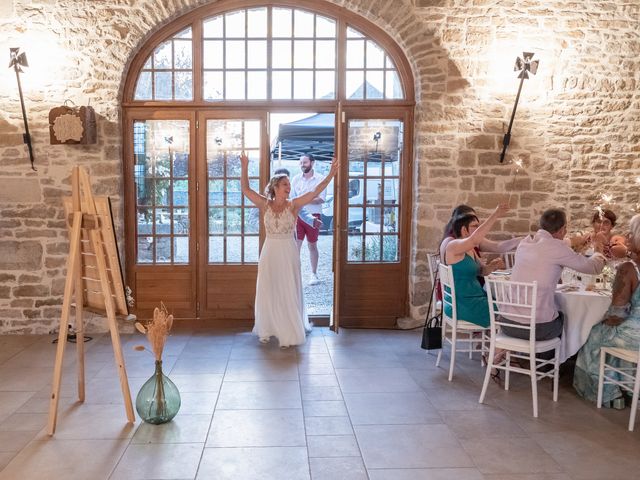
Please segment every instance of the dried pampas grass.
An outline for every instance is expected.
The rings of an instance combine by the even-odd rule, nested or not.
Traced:
[[[164,347],[173,322],[173,316],[168,313],[165,305],[161,301],[161,308],[154,308],[153,319],[145,325],[139,322],[135,322],[136,329],[141,333],[146,335],[156,360],[161,361]],[[135,350],[140,351],[146,349],[143,345],[134,346]]]

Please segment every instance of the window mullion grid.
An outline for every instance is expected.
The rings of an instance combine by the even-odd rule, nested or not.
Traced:
[[[226,70],[227,72],[226,64],[227,66],[226,57],[227,45],[226,22],[226,17],[224,14],[222,17],[222,26],[223,30],[222,35],[222,54],[223,58],[222,67],[222,100],[223,101],[227,99],[226,76]]]
[[[171,49],[171,64],[170,62],[171,68],[170,70],[171,74],[171,84],[172,96],[172,100],[175,100],[175,47],[175,43],[173,39],[170,41]]]
[[[228,152],[225,148],[223,156],[223,200],[222,214],[223,212],[223,226],[222,230],[223,240],[223,263],[227,263],[227,238],[228,234],[227,229],[227,225],[228,191],[228,185],[227,164]]]
[[[247,100],[248,98],[248,11],[246,8],[244,11],[244,63],[244,99]]]
[[[267,100],[271,100],[273,98],[272,93],[272,87],[273,83],[272,76],[272,51],[273,49],[272,44],[273,40],[272,33],[272,11],[273,7],[269,6],[267,9],[267,36],[266,40],[267,44],[267,61],[266,65],[267,71],[267,94],[266,96]]]
[[[174,205],[173,201],[174,197],[174,186],[173,163],[172,158],[171,149],[169,149],[169,197],[167,201],[169,209],[169,220],[170,218],[169,232],[171,259],[171,263],[174,263],[175,254],[174,249]],[[175,150],[172,155],[175,157]]]
[[[312,52],[313,56],[312,69],[312,94],[311,98],[316,100],[316,75],[315,75],[317,67],[317,21],[315,13],[313,16],[313,27]]]
[[[244,263],[245,256],[244,245],[244,239],[245,211],[245,207],[246,199],[241,190],[240,200],[241,198],[240,205],[240,263]],[[246,134],[246,123],[243,121],[241,125],[242,133],[242,151],[246,152],[245,136]],[[247,169],[248,171],[248,164]]]

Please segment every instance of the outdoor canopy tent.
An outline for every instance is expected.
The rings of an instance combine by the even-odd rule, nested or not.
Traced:
[[[278,143],[282,142],[281,146],[282,150],[281,155],[282,160],[297,160],[304,154],[311,153],[318,161],[331,161],[334,153],[334,121],[335,115],[331,113],[320,113],[293,122],[280,124],[278,134],[271,148],[272,159],[278,158]]]

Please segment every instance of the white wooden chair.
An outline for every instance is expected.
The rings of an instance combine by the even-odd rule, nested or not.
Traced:
[[[507,269],[511,269],[514,267],[515,261],[515,257],[516,251],[514,250],[515,251],[506,252],[502,254],[502,257],[505,264],[505,268]]]
[[[597,402],[597,408],[601,408],[602,402],[604,384],[613,384],[618,386],[622,389],[632,393],[632,402],[628,430],[633,432],[638,404],[638,400],[640,389],[640,368],[637,367],[640,362],[640,350],[630,350],[613,347],[602,347],[600,351],[600,363]],[[619,367],[606,363],[607,355],[631,363],[635,364],[635,367]],[[613,372],[617,373],[619,377],[606,375]]]
[[[529,283],[514,282],[487,277],[485,286],[488,294],[490,308],[491,330],[490,348],[488,362],[479,403],[483,403],[489,383],[492,368],[505,371],[505,390],[509,390],[509,376],[511,372],[529,375],[531,382],[533,409],[533,416],[538,418],[538,405],[537,382],[543,378],[553,377],[553,402],[557,401],[558,393],[559,363],[559,347],[561,342],[559,337],[550,340],[540,341],[535,341],[535,329],[537,286],[537,282]],[[498,331],[498,326],[507,326],[511,328],[518,328],[528,331],[529,339],[522,339],[511,337]],[[509,310],[508,317],[520,320],[527,323],[517,324],[503,322],[500,316],[505,310]],[[512,357],[529,361],[530,368],[527,369],[511,364]],[[506,350],[506,357],[497,364],[494,364],[494,356],[497,349]],[[536,358],[537,353],[546,352],[551,350],[555,351],[552,359],[548,360]],[[547,365],[553,365],[553,369],[547,372],[541,372],[540,368]]]
[[[433,286],[440,261],[440,253],[433,253],[431,254],[427,254],[428,263],[431,285]],[[433,292],[434,298],[432,302],[432,308],[430,313],[429,311],[429,316],[431,317],[436,314],[439,308],[441,308],[441,303],[438,301],[436,301],[437,295],[437,291],[435,288]]]
[[[469,357],[472,357],[473,352],[480,352],[483,354],[487,352],[486,342],[489,340],[489,329],[477,325],[457,317],[456,298],[452,267],[441,263],[439,266],[439,274],[442,290],[442,349],[439,351],[436,362],[436,366],[439,366],[443,349],[446,343],[451,344],[451,350],[448,380],[452,381],[455,364],[455,357],[457,352],[469,353]],[[459,349],[457,343],[462,343],[465,347]],[[458,338],[459,334],[466,335],[468,338]],[[445,313],[449,308],[451,312],[450,316]],[[477,333],[481,334],[479,338],[473,335]],[[450,337],[446,335],[448,330],[450,330]]]

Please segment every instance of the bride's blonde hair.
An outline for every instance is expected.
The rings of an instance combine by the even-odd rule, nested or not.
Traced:
[[[275,190],[282,180],[289,177],[283,173],[281,174],[277,174],[272,177],[271,178],[265,189],[265,195],[269,201],[275,199]]]

